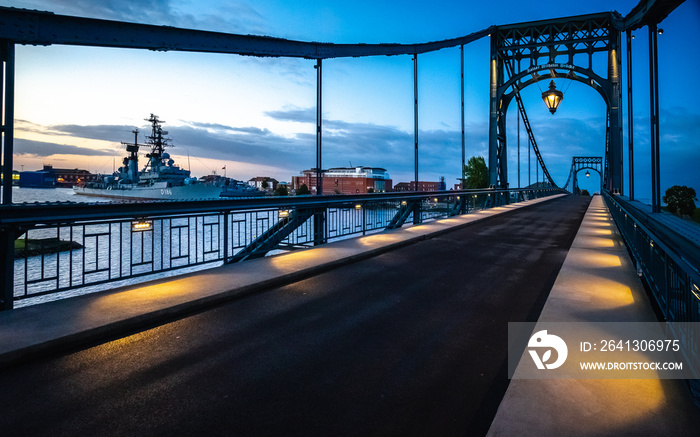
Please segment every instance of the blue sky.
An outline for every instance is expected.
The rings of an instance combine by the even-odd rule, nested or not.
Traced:
[[[189,165],[196,176],[226,167],[228,176],[246,180],[255,176],[269,176],[288,181],[300,171],[315,166],[315,61],[292,59],[268,59],[226,55],[57,46],[42,47],[17,47],[15,169],[33,170],[45,163],[60,167],[79,167],[110,174],[114,161],[119,165],[123,152],[119,142],[132,140],[131,129],[145,127],[150,112],[164,119],[175,147],[170,152],[185,168]],[[259,0],[255,1],[119,0],[23,0],[2,2],[3,6],[30,8],[71,15],[304,40],[342,43],[423,42],[461,36],[495,25],[614,10],[626,15],[637,1],[501,1],[496,8],[489,2],[359,1],[352,2]],[[409,56],[325,60],[323,73],[324,167],[359,165],[386,167],[395,183],[413,179],[413,64]],[[665,31],[659,38],[662,190],[677,183],[700,188],[700,112],[696,103],[700,93],[700,83],[684,79],[699,70],[700,49],[691,42],[700,40],[700,1],[688,0],[661,24]],[[419,114],[420,180],[435,180],[444,175],[450,187],[459,176],[461,156],[459,74],[459,48],[452,48],[419,56]],[[558,88],[569,87],[559,111],[552,117],[542,103],[539,88],[533,85],[521,93],[546,164],[558,185],[566,181],[572,156],[604,154],[605,105],[595,91],[581,84],[559,81]],[[467,156],[487,156],[489,43],[487,38],[465,46]],[[633,50],[636,197],[649,197],[649,105],[647,28],[636,31]],[[517,139],[514,109],[508,115],[509,175],[511,186],[517,186]],[[527,142],[521,130],[521,183],[527,184]],[[594,174],[580,186],[596,192],[600,181]],[[627,108],[624,100],[625,144]]]

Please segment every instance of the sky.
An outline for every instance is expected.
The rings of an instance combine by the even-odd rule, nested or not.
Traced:
[[[134,127],[146,131],[150,113],[160,116],[174,146],[168,153],[197,177],[215,172],[242,180],[263,175],[286,181],[315,164],[316,73],[313,60],[66,46],[16,47],[15,146],[14,168],[34,171],[46,163],[61,168],[84,168],[97,173],[111,173],[125,154],[121,141],[132,141]],[[18,0],[0,2],[4,6],[42,10],[60,14],[234,33],[338,43],[415,43],[458,37],[496,25],[616,10],[624,16],[636,5],[637,0],[541,1],[536,3],[502,0],[496,8],[489,2],[392,0],[388,1],[276,0]],[[386,168],[394,183],[413,181],[413,64],[410,56],[332,59],[323,62],[323,167],[362,166]],[[661,192],[673,185],[689,185],[700,191],[700,83],[692,78],[700,65],[700,16],[700,0],[686,0],[661,25],[665,32],[658,37],[660,86]],[[461,160],[459,47],[418,56],[419,140],[419,180],[445,178],[449,187],[458,182]],[[567,91],[556,115],[550,115],[540,97],[547,84],[532,85],[520,92],[546,166],[559,186],[567,182],[572,156],[603,156],[605,144],[605,103],[591,87],[561,79],[556,86]],[[488,157],[489,40],[485,38],[465,46],[466,155]],[[647,28],[636,30],[633,45],[635,197],[650,198],[649,86]],[[507,117],[509,186],[518,186],[518,140],[514,104]],[[623,68],[623,106],[625,193],[628,179],[626,64]],[[528,155],[525,131],[520,129],[520,186],[528,185]],[[595,172],[587,179],[579,173],[580,188],[598,192],[601,180]],[[530,182],[535,181],[535,157],[531,155]]]

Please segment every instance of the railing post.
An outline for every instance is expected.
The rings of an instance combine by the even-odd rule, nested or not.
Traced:
[[[422,221],[422,211],[421,213],[422,205],[422,199],[419,199],[413,203],[413,224],[416,225],[421,223]]]
[[[363,236],[366,235],[366,208],[364,207],[365,205],[363,204],[361,208],[362,216],[362,224]]]
[[[223,261],[225,265],[228,261],[229,241],[229,232],[228,225],[229,211],[224,211],[223,216]]]
[[[14,249],[15,231],[11,229],[5,229],[0,232],[0,267],[2,274],[0,281],[0,310],[9,310],[13,309],[14,301]]]
[[[324,208],[322,211],[318,211],[314,213],[313,217],[314,223],[314,244],[315,246],[323,244],[325,241],[325,215],[328,208]]]

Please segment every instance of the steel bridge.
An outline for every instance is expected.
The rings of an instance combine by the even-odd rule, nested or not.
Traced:
[[[259,36],[241,35],[75,17],[4,7],[0,8],[0,58],[3,63],[2,161],[5,181],[10,181],[13,161],[15,54],[16,44],[96,46],[154,50],[220,53],[262,57],[292,57],[316,60],[317,83],[316,163],[317,179],[322,176],[322,60],[331,58],[412,55],[414,70],[414,181],[419,181],[418,95],[417,66],[419,55],[450,47],[460,47],[461,58],[462,164],[465,159],[464,96],[464,46],[487,36],[491,41],[489,160],[491,191],[465,191],[401,195],[393,194],[353,197],[322,196],[320,179],[316,180],[320,195],[310,200],[283,199],[237,202],[235,209],[222,202],[203,202],[207,206],[173,203],[147,207],[109,205],[96,214],[91,207],[70,205],[18,207],[12,204],[11,184],[3,185],[0,254],[4,268],[0,307],[10,310],[17,299],[157,272],[220,261],[227,263],[263,256],[271,251],[322,244],[336,237],[402,227],[406,223],[420,224],[427,219],[464,214],[475,208],[484,208],[558,192],[541,154],[520,96],[520,90],[544,80],[563,77],[592,87],[607,105],[606,145],[604,158],[574,157],[569,178],[563,188],[577,192],[577,171],[587,168],[600,174],[602,188],[608,193],[623,194],[622,153],[622,32],[627,34],[628,105],[632,106],[630,31],[647,26],[650,38],[652,178],[652,213],[660,210],[658,147],[658,88],[656,44],[657,24],[682,2],[644,0],[625,17],[612,12],[490,27],[458,38],[415,44],[340,44],[307,42]],[[56,257],[54,273],[47,273],[45,255],[38,256],[40,268],[31,267],[25,257],[20,290],[15,280],[18,275],[14,268],[14,240],[34,234],[46,238],[75,240],[80,247],[94,247],[94,254],[105,251],[108,261],[82,259],[80,272],[76,278],[72,269],[60,274]],[[551,189],[526,190],[509,188],[507,164],[506,113],[513,98],[545,181]],[[156,249],[155,235],[162,239],[175,233],[190,240],[202,239],[206,246],[198,255],[186,255],[186,247]],[[629,122],[629,200],[634,200],[632,118]],[[128,237],[140,241],[140,253],[112,253]],[[594,72],[593,55],[606,53],[607,71]],[[150,226],[134,229],[130,223],[145,220]],[[370,220],[366,210],[376,211]],[[247,216],[256,226],[244,223]],[[32,276],[32,269],[42,273]]]
[[[660,213],[657,25],[683,1],[673,0],[643,0],[626,16],[611,12],[489,27],[458,38],[415,44],[341,44],[308,42],[260,36],[231,34],[57,15],[52,13],[0,7],[0,58],[2,64],[3,116],[1,125],[3,181],[12,181],[14,131],[15,46],[19,44],[40,45],[70,45],[233,54],[262,57],[290,57],[314,60],[316,72],[316,161],[318,196],[300,197],[99,205],[79,203],[13,205],[10,182],[2,185],[0,213],[0,310],[13,310],[16,304],[44,296],[70,295],[77,290],[102,289],[132,284],[169,274],[178,274],[260,258],[275,252],[308,248],[351,237],[405,228],[518,204],[567,192],[578,193],[578,173],[584,169],[598,173],[605,203],[628,249],[631,260],[649,288],[663,320],[675,322],[700,322],[700,235],[675,217]],[[343,57],[412,56],[414,87],[414,181],[419,182],[418,58],[423,54],[451,47],[460,47],[461,81],[462,169],[465,151],[464,46],[486,37],[490,38],[489,189],[331,196],[321,193],[323,60]],[[555,183],[539,149],[520,94],[527,86],[561,77],[592,87],[606,104],[606,142],[603,156],[573,157],[567,182],[561,187]],[[634,200],[633,122],[632,118],[631,31],[645,27],[649,28],[652,204],[650,208]],[[512,188],[508,180],[506,112],[514,99],[545,183],[529,188]],[[622,70],[627,70],[629,181],[626,186],[623,171]],[[604,72],[594,70],[593,55],[604,52],[608,62]],[[626,65],[623,61],[622,34],[626,35]],[[698,356],[697,348],[682,353]],[[15,241],[23,241],[24,246],[17,251]],[[700,389],[694,384],[695,396],[700,399]]]

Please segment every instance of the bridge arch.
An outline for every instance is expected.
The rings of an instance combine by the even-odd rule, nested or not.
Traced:
[[[505,111],[517,92],[533,84],[552,79],[567,79],[579,82],[590,87],[597,92],[608,106],[611,100],[610,91],[607,81],[592,71],[575,65],[557,63],[532,67],[517,74],[510,78],[503,86],[504,92],[502,98]],[[537,74],[541,71],[545,71],[549,69],[549,74],[545,75]],[[566,74],[555,70],[567,70]],[[531,76],[528,80],[523,80],[526,76]]]
[[[567,189],[575,194],[578,187],[577,181],[579,172],[585,170],[592,170],[598,173],[600,178],[600,188],[603,189],[604,182],[603,157],[573,157],[569,175],[566,183],[563,189]],[[570,190],[569,188],[569,184],[571,184]]]
[[[489,150],[490,184],[500,188],[508,187],[506,128],[506,113],[512,99],[524,88],[534,83],[555,78],[567,78],[588,85],[601,95],[607,107],[607,137],[603,176],[604,185],[611,191],[622,190],[622,145],[621,94],[620,17],[616,12],[558,19],[496,27],[491,35]],[[607,54],[607,77],[602,77],[593,70],[593,53],[603,52]],[[575,55],[588,55],[588,66],[582,65],[578,57],[575,63]],[[520,68],[523,60],[530,62],[528,68]],[[567,57],[567,62],[557,62],[558,58]],[[549,70],[549,74],[543,75],[538,73]],[[541,58],[545,58],[547,62],[539,63]]]
[[[604,179],[603,180],[604,177],[601,171],[595,168],[591,167],[585,167],[583,168],[578,169],[580,170],[575,171],[574,178],[574,182],[572,187],[571,192],[575,194],[579,194],[580,193],[580,189],[578,183],[578,173],[584,170],[590,169],[598,173],[600,179],[600,183],[599,190],[602,190]]]

